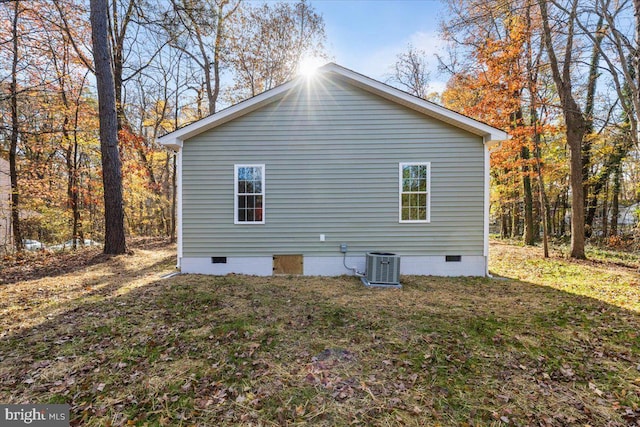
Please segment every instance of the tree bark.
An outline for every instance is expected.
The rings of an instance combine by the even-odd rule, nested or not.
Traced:
[[[558,218],[559,226],[557,230],[556,237],[564,237],[567,233],[567,224],[565,220],[567,215],[568,203],[568,190],[565,189],[560,197],[560,209]]]
[[[527,162],[530,158],[530,153],[527,146],[523,145],[521,152],[521,157],[523,161],[522,172],[522,178],[524,201],[524,226],[523,239],[525,245],[534,245],[536,238],[534,231],[533,206],[533,199],[530,172],[530,168]]]
[[[501,238],[505,239],[509,237],[509,218],[508,214],[506,210],[506,207],[503,203],[501,210]]]
[[[172,169],[171,190],[172,188],[171,213],[170,238],[170,243],[176,243],[176,234],[177,194],[177,154],[173,154]]]
[[[602,207],[602,211],[601,215],[602,221],[602,236],[606,238],[608,235],[608,210],[609,190],[609,186],[608,181],[605,186]]]
[[[634,10],[635,36],[635,49],[633,52],[633,69],[635,72],[635,85],[630,85],[637,89],[634,94],[633,90],[631,95],[634,99],[633,105],[635,106],[635,120],[632,120],[632,131],[638,131],[633,124],[633,122],[638,123],[640,120],[640,50],[640,0],[633,0]],[[638,137],[637,135],[632,135],[637,142]]]
[[[17,169],[17,147],[19,139],[18,96],[17,78],[19,57],[18,46],[18,23],[20,12],[20,2],[17,0],[14,3],[14,12],[12,22],[12,60],[10,92],[11,128],[9,154],[9,160],[11,196],[11,217],[12,231],[14,246],[17,252],[23,251],[23,244],[21,232],[19,210],[19,193]]]
[[[621,189],[621,167],[618,163],[615,168],[613,174],[613,189],[611,213],[610,228],[610,235],[615,237],[618,233],[618,227],[619,205],[619,197]]]
[[[118,11],[118,2],[113,0],[112,7],[112,11],[111,20],[107,22],[111,30],[110,34],[112,65],[118,125],[118,131],[122,130],[126,123],[123,100],[122,98],[123,92],[124,51],[124,40],[126,33],[127,27],[130,21],[133,8],[133,1],[130,1],[121,23]]]
[[[582,154],[582,171],[583,189],[585,201],[589,207],[587,209],[588,213],[586,217],[585,224],[586,237],[590,237],[593,231],[593,221],[597,204],[598,196],[600,190],[591,185],[589,181],[591,173],[591,148],[592,150],[591,135],[593,132],[593,120],[595,103],[596,85],[599,74],[598,67],[599,65],[601,44],[604,36],[603,27],[604,16],[600,16],[596,29],[596,35],[590,62],[587,87],[585,110],[586,127],[585,132],[587,138],[583,141]],[[591,188],[591,197],[589,197],[589,191]]]
[[[104,254],[120,254],[126,252],[126,245],[124,229],[124,218],[122,188],[121,163],[118,147],[118,124],[115,93],[115,87],[111,61],[111,50],[109,45],[107,0],[90,0],[90,18],[92,29],[92,39],[98,96],[100,123],[100,140],[102,163],[105,211],[105,231]]]
[[[65,151],[65,161],[67,169],[67,201],[72,213],[72,249],[76,250],[80,220],[79,201],[78,178],[78,152],[77,127],[78,107],[76,104],[74,139],[71,138],[68,127],[70,121],[68,113],[69,109],[69,104],[65,89],[61,80],[61,96],[65,110],[65,114],[62,126],[62,134],[65,144],[63,148]]]
[[[537,128],[537,114],[533,114],[535,118],[534,127],[534,137],[536,165],[539,190],[540,207],[543,232],[543,254],[545,259],[549,257],[548,239],[549,233],[549,223],[550,216],[548,203],[546,203],[546,195],[544,187],[544,182],[542,174],[542,169],[540,147],[540,135]],[[535,113],[535,109],[533,106],[532,109]]]
[[[223,7],[228,2],[224,1],[218,5],[215,44],[213,65],[214,77],[214,85],[210,100],[210,110],[209,114],[214,114],[216,111],[216,105],[220,92],[220,77],[221,53],[224,37],[224,25],[225,21],[223,11]]]
[[[578,259],[585,259],[585,220],[584,197],[582,174],[582,157],[581,150],[584,133],[584,121],[580,113],[576,113],[580,110],[571,95],[566,104],[564,115],[567,128],[566,132],[570,155],[570,185],[572,193],[571,196],[571,257]]]
[[[544,41],[540,46],[539,53],[534,57],[532,45],[532,28],[531,11],[533,4],[533,0],[528,0],[526,4],[525,15],[528,37],[528,41],[526,45],[527,69],[527,77],[528,91],[530,95],[529,114],[530,125],[533,129],[532,141],[539,191],[539,216],[542,223],[543,245],[543,257],[548,259],[549,255],[548,243],[550,211],[547,198],[545,193],[544,182],[542,174],[542,164],[540,142],[540,136],[538,114],[536,102],[537,98],[537,90],[538,72],[542,53],[544,49]],[[539,236],[539,227],[536,227],[536,236]]]
[[[571,212],[571,258],[585,259],[585,237],[584,194],[582,168],[582,145],[587,126],[586,121],[572,94],[571,74],[574,28],[578,0],[573,0],[571,12],[566,26],[567,38],[561,71],[553,42],[548,13],[546,0],[538,0],[542,19],[544,39],[554,82],[561,102],[562,112],[565,120],[567,144],[569,148],[570,164]]]

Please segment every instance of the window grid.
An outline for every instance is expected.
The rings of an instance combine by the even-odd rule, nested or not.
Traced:
[[[399,221],[402,223],[417,223],[430,222],[430,162],[424,162],[420,163],[399,163]]]
[[[234,190],[235,195],[234,206],[234,224],[264,224],[264,201],[265,187],[264,183],[265,173],[265,169],[264,165],[235,165]]]

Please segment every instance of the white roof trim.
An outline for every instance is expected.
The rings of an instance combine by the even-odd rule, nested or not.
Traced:
[[[353,85],[431,117],[435,118],[476,135],[483,137],[484,143],[489,147],[494,145],[498,142],[508,139],[508,133],[431,102],[419,98],[353,71],[333,63],[329,63],[318,69],[314,78],[335,76]],[[306,81],[307,77],[300,76],[282,85],[239,103],[168,134],[158,139],[159,143],[175,150],[180,150],[184,141],[199,134],[257,109],[283,97],[290,91]]]

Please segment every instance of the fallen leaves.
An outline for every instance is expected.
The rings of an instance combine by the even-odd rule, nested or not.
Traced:
[[[594,383],[590,382],[588,384],[588,388],[594,392],[597,396],[602,397],[604,394],[601,390],[597,388],[597,387]]]
[[[330,425],[339,422],[356,425],[534,425],[555,427],[566,425],[637,425],[640,388],[637,346],[638,315],[609,306],[524,282],[406,277],[402,292],[366,289],[350,278],[277,278],[180,276],[158,282],[153,272],[163,268],[164,257],[139,251],[146,267],[135,269],[132,257],[115,257],[90,269],[84,277],[75,271],[54,280],[68,280],[66,287],[43,281],[13,285],[13,298],[24,317],[5,316],[2,320],[11,329],[0,341],[0,400],[10,402],[37,401],[67,401],[72,407],[73,423],[90,426],[105,425]],[[49,298],[66,302],[54,309]]]
[[[75,252],[67,251],[69,252],[54,253],[46,251],[41,251],[25,252],[17,256],[5,256],[0,262],[0,270],[2,270],[2,276],[0,279],[0,285],[40,279],[44,277],[60,275],[101,263],[105,261],[106,256],[102,255],[100,249],[95,247],[87,247]],[[41,293],[47,293],[46,288],[41,287],[36,290]]]

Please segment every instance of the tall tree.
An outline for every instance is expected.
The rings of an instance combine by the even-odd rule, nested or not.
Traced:
[[[11,37],[12,53],[11,70],[10,93],[11,126],[9,156],[10,177],[11,191],[11,216],[12,230],[15,248],[18,252],[22,251],[23,247],[20,222],[19,208],[20,210],[17,165],[17,150],[20,130],[19,126],[18,111],[18,74],[19,52],[19,37],[18,24],[22,8],[20,1],[16,0],[14,2],[11,30]]]
[[[592,142],[594,130],[595,101],[597,81],[600,74],[599,69],[601,46],[604,35],[603,23],[604,19],[601,15],[596,26],[596,35],[590,61],[586,94],[585,109],[586,122],[585,139],[582,149],[582,168],[584,193],[586,205],[585,232],[586,237],[591,237],[598,196],[602,187],[597,185],[591,185],[590,180],[592,157],[591,159]]]
[[[445,26],[445,36],[465,54],[465,70],[454,73],[442,98],[446,104],[492,125],[509,130],[512,138],[501,145],[501,149],[492,153],[494,192],[498,197],[504,225],[503,234],[509,233],[512,237],[520,236],[521,229],[524,244],[533,245],[537,236],[537,229],[534,219],[534,204],[531,180],[533,169],[531,134],[534,124],[533,119],[525,114],[537,94],[529,90],[536,85],[530,85],[528,81],[535,78],[527,64],[530,54],[533,28],[530,15],[522,16],[522,10],[527,10],[526,2],[517,0],[488,2],[487,1],[451,1],[452,19]],[[519,189],[516,184],[523,185]]]
[[[85,149],[98,138],[85,138],[97,122],[90,119],[97,111],[89,106],[86,88],[89,71],[84,63],[84,58],[79,57],[72,45],[69,32],[61,30],[58,8],[64,7],[60,3],[42,9],[40,14],[43,44],[41,43],[42,54],[51,64],[51,83],[47,86],[50,100],[48,108],[52,123],[52,128],[56,131],[49,134],[48,143],[61,153],[55,157],[63,157],[65,170],[66,174],[66,189],[67,199],[64,207],[70,210],[70,236],[73,240],[72,249],[84,241],[84,230],[82,226],[82,199],[84,186],[80,178],[86,163],[80,160],[85,156]],[[77,34],[82,33],[88,40],[90,27],[86,26],[76,27]],[[64,17],[69,20],[71,14],[79,12],[72,9]],[[47,230],[41,229],[42,234],[51,237]],[[34,195],[33,201],[37,200],[38,196]],[[51,223],[50,218],[46,223]]]
[[[613,175],[612,225],[611,230],[614,235],[617,231],[617,216],[619,192],[621,188],[619,179],[622,168],[621,162],[634,145],[640,143],[640,137],[638,133],[640,116],[640,81],[639,77],[640,57],[640,1],[626,2],[607,0],[595,0],[583,8],[581,16],[576,22],[586,38],[591,40],[593,47],[592,61],[590,67],[585,113],[587,117],[588,131],[592,131],[593,123],[594,92],[591,83],[603,69],[610,74],[610,81],[617,95],[615,102],[622,110],[622,123],[618,125],[624,130],[626,135],[619,135],[613,140],[614,149],[603,163],[599,173],[586,183],[584,188],[590,188],[591,192],[587,205],[586,220],[587,232],[592,228],[601,191],[608,186],[610,176]],[[588,160],[590,155],[590,142],[589,137],[584,145],[586,151],[584,158]],[[634,15],[633,25],[629,28],[629,15]],[[594,15],[597,21],[596,28],[591,27]],[[565,15],[571,12],[566,8],[561,8]],[[599,64],[600,57],[605,66]],[[585,162],[584,166],[590,166]]]
[[[124,216],[122,192],[121,162],[118,147],[118,120],[116,106],[115,87],[111,61],[112,55],[109,44],[107,0],[90,0],[90,20],[92,28],[92,37],[93,53],[98,95],[100,122],[100,145],[101,149],[105,212],[105,233],[104,252],[108,254],[120,254],[126,252],[126,245],[124,229]]]
[[[525,11],[525,32],[528,36],[525,45],[525,49],[527,84],[527,88],[530,97],[529,108],[529,116],[530,124],[532,128],[531,137],[536,164],[535,167],[537,174],[539,193],[539,202],[542,220],[543,242],[543,257],[549,258],[548,240],[549,230],[549,210],[544,183],[541,156],[541,134],[542,130],[540,125],[537,105],[539,96],[537,89],[540,64],[543,48],[534,47],[533,28],[533,0],[527,0]]]
[[[324,20],[305,0],[294,3],[265,3],[257,7],[249,3],[243,3],[231,20],[228,33],[229,45],[227,58],[235,83],[230,89],[227,97],[230,102],[237,102],[256,95],[283,83],[294,77],[303,58],[324,56],[323,45],[325,38]]]
[[[609,0],[594,0],[593,7],[588,8],[575,23],[581,29],[585,37],[591,40],[597,53],[606,64],[605,68],[610,74],[613,85],[631,130],[630,135],[636,144],[640,143],[640,138],[638,133],[640,117],[640,0],[626,1],[621,2]],[[632,29],[633,33],[629,35],[628,26],[628,18],[631,13],[634,17]],[[590,28],[589,24],[594,13],[599,23],[596,28]],[[567,8],[561,8],[565,15],[571,13]]]
[[[181,51],[197,65],[202,75],[208,106],[208,115],[216,112],[221,85],[221,73],[223,66],[223,51],[226,47],[228,22],[239,6],[241,0],[205,0],[201,1],[187,0],[171,0],[171,9],[165,12],[162,24],[169,36],[171,46]]]
[[[565,123],[565,132],[570,158],[571,215],[571,258],[585,259],[585,221],[584,192],[582,176],[582,146],[584,137],[588,127],[587,121],[576,100],[573,88],[572,66],[574,65],[575,42],[579,0],[571,0],[568,8],[566,9],[569,13],[563,16],[562,24],[565,33],[564,46],[557,46],[552,30],[552,21],[549,13],[548,0],[538,0],[543,29],[543,36],[549,64],[560,101]],[[558,54],[562,55],[559,59]]]
[[[426,55],[425,50],[417,49],[410,44],[407,47],[406,51],[397,55],[392,74],[388,80],[389,83],[396,84],[402,89],[413,95],[423,99],[427,99],[429,94],[429,82],[430,76],[428,70],[428,65],[426,59]]]

